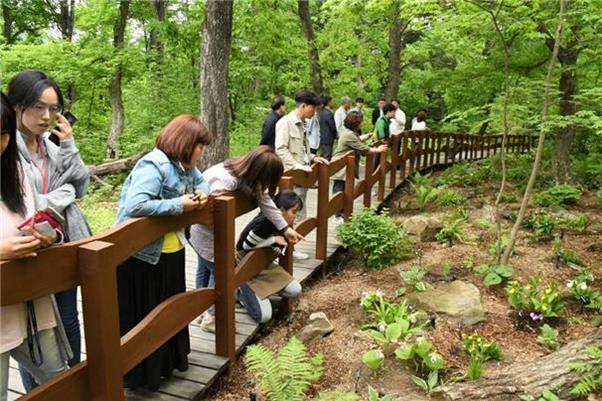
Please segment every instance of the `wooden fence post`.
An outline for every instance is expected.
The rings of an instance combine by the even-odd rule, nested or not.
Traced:
[[[388,152],[386,150],[380,153],[379,166],[379,170],[378,189],[377,198],[379,202],[382,202],[384,199],[386,179],[386,175],[387,159]]]
[[[318,168],[317,215],[316,247],[316,259],[325,260],[327,256],[328,219],[329,201],[329,182],[328,165],[319,163]]]
[[[365,174],[364,177],[365,184],[363,202],[365,207],[369,208],[371,205],[371,194],[372,186],[368,185],[373,171],[373,165],[375,154],[373,153],[368,153],[366,156]]]
[[[345,221],[349,221],[353,213],[354,205],[355,181],[355,170],[356,166],[355,159],[355,155],[351,154],[351,155],[346,156],[345,162],[346,168],[345,178],[344,201],[344,217]]]
[[[414,172],[414,166],[416,155],[416,146],[415,131],[410,131],[407,138],[409,155],[409,165],[408,176],[412,176]]]
[[[408,155],[407,142],[407,133],[403,132],[401,139],[401,159],[400,164],[401,162],[400,175],[400,181],[404,180],[406,176],[406,171]]]
[[[422,151],[421,149],[422,159],[422,168],[424,168],[428,167],[429,148],[428,141],[429,143],[428,132],[426,131],[422,131],[421,133],[422,141],[421,139],[422,147],[421,145]]]
[[[441,134],[438,134],[436,144],[436,153],[435,162],[436,164],[440,164],[441,149],[442,149],[443,138]]]
[[[393,135],[390,142],[391,152],[391,171],[389,183],[389,187],[392,189],[395,188],[397,171],[399,167],[399,154],[401,139],[400,135]]]
[[[453,164],[453,163],[455,159],[455,155],[451,148],[453,142],[453,138],[451,134],[446,134],[445,143],[446,141],[445,147],[446,151],[444,157],[444,163],[447,164],[450,162],[449,160],[450,158],[449,156],[451,156],[451,163]]]
[[[102,241],[95,241],[82,245],[78,249],[78,262],[82,283],[82,303],[85,323],[84,327],[87,357],[88,375],[88,382],[91,400],[96,401],[114,400],[119,401],[124,400],[123,381],[121,366],[120,329],[116,271],[116,263],[112,263],[111,248],[115,245]]]
[[[279,257],[279,263],[292,277],[293,273],[293,252],[294,246],[287,246],[286,249],[285,254]],[[287,316],[293,313],[295,303],[294,298],[283,297],[281,303],[281,309]],[[293,188],[293,178],[286,176],[281,178],[280,183],[280,190],[290,189],[291,191]],[[305,204],[304,207],[308,207]]]
[[[217,299],[215,305],[215,323],[216,355],[228,357],[230,366],[236,359],[235,336],[235,228],[235,198],[231,196],[221,196],[214,199],[214,231],[215,289],[217,293]]]
[[[430,166],[434,165],[435,163],[436,143],[436,137],[435,135],[432,131],[428,133],[429,138],[429,149],[430,153],[429,162]]]

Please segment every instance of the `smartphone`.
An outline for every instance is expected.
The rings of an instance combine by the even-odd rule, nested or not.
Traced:
[[[76,116],[71,113],[70,111],[66,111],[63,115],[67,120],[72,127],[74,126],[77,121],[77,120]],[[51,133],[49,137],[49,140],[56,144],[58,146],[60,145],[60,141],[59,137],[55,134]],[[55,127],[56,130],[59,127]]]
[[[197,193],[192,196],[191,195],[191,200],[195,201],[200,199],[203,195],[206,195],[202,192],[198,192],[200,193]]]

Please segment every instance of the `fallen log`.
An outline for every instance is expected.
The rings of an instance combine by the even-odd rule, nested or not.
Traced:
[[[96,176],[100,176],[104,175],[117,173],[125,171],[131,169],[136,163],[136,162],[149,152],[145,151],[129,157],[121,159],[108,161],[100,164],[88,166],[91,175]]]
[[[468,382],[449,384],[441,387],[443,399],[451,401],[493,400],[498,401],[512,401],[519,400],[521,395],[531,395],[537,400],[545,389],[552,391],[562,399],[567,401],[581,399],[569,393],[581,376],[569,368],[572,363],[587,362],[592,360],[585,348],[592,346],[602,346],[602,329],[599,328],[583,338],[567,345],[555,352],[545,356],[534,362],[527,364],[509,366],[495,375]]]

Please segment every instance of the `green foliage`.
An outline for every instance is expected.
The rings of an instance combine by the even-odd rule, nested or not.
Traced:
[[[511,279],[513,275],[513,269],[511,266],[500,264],[501,265],[493,264],[484,264],[475,268],[475,271],[483,276],[483,281],[487,286],[491,286],[501,284]]]
[[[552,242],[552,249],[556,258],[557,262],[562,262],[574,268],[578,268],[583,265],[577,255],[574,251],[563,248],[561,239],[557,236]]]
[[[439,193],[437,200],[438,205],[443,207],[455,205],[459,205],[463,204],[466,200],[461,194],[454,190],[450,189],[444,189]]]
[[[579,213],[574,216],[575,217],[562,219],[559,221],[559,225],[563,228],[575,232],[582,233],[586,231],[590,224],[590,221],[586,214]]]
[[[592,152],[586,155],[578,155],[573,160],[573,166],[576,178],[584,185],[594,188],[598,188],[602,187],[602,152]]]
[[[327,392],[320,392],[315,400],[318,401],[359,401],[360,397],[354,392],[329,391]]]
[[[553,328],[547,324],[544,324],[541,328],[540,334],[537,338],[537,342],[542,345],[552,350],[556,350],[560,347],[559,338],[558,340],[559,335],[558,331]]]
[[[338,237],[342,245],[350,248],[360,254],[364,261],[366,267],[370,269],[378,269],[383,268],[399,261],[409,256],[409,242],[403,230],[385,213],[377,214],[375,210],[366,208],[362,212],[355,214],[349,222],[339,225],[338,230]]]
[[[419,337],[413,342],[406,341],[401,343],[399,347],[395,351],[395,356],[402,361],[413,361],[418,376],[413,376],[413,381],[429,395],[437,391],[437,387],[439,383],[439,371],[444,368],[445,362],[442,356],[433,350],[432,343],[423,337]]]
[[[430,288],[431,288],[430,284],[426,283],[422,281],[424,277],[428,272],[428,268],[421,268],[420,266],[413,264],[409,270],[400,270],[400,276],[404,283],[409,286],[414,290],[420,292],[425,291]]]
[[[501,360],[502,352],[500,345],[494,341],[490,341],[476,332],[469,335],[463,334],[462,339],[462,346],[464,351],[469,355],[470,359],[469,365],[466,376],[470,380],[475,380],[480,378],[482,374],[484,361],[485,362],[492,359]]]
[[[414,187],[429,187],[431,186],[431,182],[430,173],[423,175],[420,174],[420,172],[416,172],[412,177],[412,182]]]
[[[427,186],[415,186],[414,189],[415,189],[416,199],[419,208],[422,210],[429,204],[434,201],[437,197],[441,189]]]
[[[457,242],[465,242],[464,234],[465,224],[465,218],[452,218],[444,221],[443,226],[439,232],[435,235],[435,239],[439,242],[449,244],[449,246],[452,246],[454,241]]]
[[[539,315],[541,318],[558,317],[564,308],[564,303],[556,285],[553,281],[549,286],[541,287],[541,279],[535,276],[530,278],[529,282],[523,286],[518,280],[512,280],[506,288],[509,304],[518,311],[530,316],[532,320],[540,320]]]
[[[392,395],[384,395],[380,397],[378,392],[371,386],[369,384],[368,389],[368,401],[392,401],[393,397]]]
[[[517,200],[517,196],[511,193],[502,193],[500,196],[500,202],[505,203],[509,203],[516,202]]]
[[[87,195],[78,202],[92,230],[93,234],[98,234],[108,230],[116,223],[117,211],[117,205],[120,194],[120,185],[116,188],[105,186],[90,189]],[[117,176],[122,178],[122,175]]]
[[[381,366],[385,358],[384,353],[379,349],[377,350],[371,350],[364,353],[362,357],[363,364],[372,370],[378,370]]]
[[[498,254],[498,245],[497,240],[495,240],[490,244],[489,249],[489,254],[497,258]],[[509,237],[505,235],[501,236],[500,252],[502,255],[505,251],[509,243]],[[513,250],[511,254],[514,254],[514,250]]]
[[[533,203],[537,206],[547,207],[548,206],[566,204],[574,204],[578,202],[583,192],[574,186],[562,184],[553,186],[533,196]]]
[[[372,291],[363,293],[360,304],[364,310],[368,315],[368,321],[361,327],[371,333],[376,340],[383,342],[389,342],[396,341],[401,338],[405,338],[410,335],[419,333],[422,329],[423,325],[417,320],[418,312],[410,310],[405,300],[400,303],[391,302],[386,299],[380,291]],[[394,326],[390,329],[387,328],[392,325],[399,325],[399,327]]]
[[[564,401],[558,397],[555,393],[551,391],[546,389],[542,393],[540,397],[536,400],[533,396],[529,395],[525,395],[519,396],[520,400],[527,401]]]
[[[557,223],[555,218],[550,213],[543,211],[537,211],[532,213],[526,218],[524,223],[526,227],[532,230],[533,238],[537,241],[545,241],[551,239],[555,228]]]
[[[602,206],[602,189],[601,189],[597,191],[595,195],[599,205]]]
[[[301,401],[305,399],[305,392],[311,383],[316,381],[321,377],[323,360],[320,354],[313,357],[309,356],[303,343],[293,336],[277,355],[261,344],[248,346],[245,358],[245,366],[259,382],[259,388],[269,401]]]
[[[439,391],[438,387],[439,383],[439,376],[438,371],[431,371],[428,376],[426,380],[420,377],[416,376],[412,376],[414,383],[423,390],[426,394],[430,395],[435,393]]]
[[[568,280],[567,286],[576,300],[580,302],[583,306],[594,309],[599,309],[598,305],[602,302],[602,297],[600,293],[592,287],[594,280],[593,274],[589,270],[584,270],[572,280]]]
[[[576,363],[571,365],[571,369],[580,375],[580,380],[575,384],[571,390],[571,394],[575,395],[584,396],[588,395],[602,388],[602,349],[596,346],[591,346],[587,348],[589,356],[592,358],[590,362]]]

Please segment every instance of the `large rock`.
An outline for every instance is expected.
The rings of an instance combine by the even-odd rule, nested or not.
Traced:
[[[418,215],[417,216],[413,216],[403,221],[403,227],[405,231],[411,239],[423,242],[433,241],[435,240],[435,236],[443,226],[442,222],[437,218]]]
[[[299,340],[306,344],[317,338],[323,337],[331,333],[335,329],[332,325],[324,312],[317,312],[310,315],[308,324],[304,327],[300,331],[297,336]]]
[[[434,289],[423,292],[416,292],[410,295],[408,299],[409,303],[421,309],[443,315],[447,319],[453,323],[461,323],[469,326],[485,320],[485,316],[480,299],[480,293],[477,287],[472,284],[457,280],[449,283],[442,283],[438,285]]]

